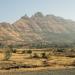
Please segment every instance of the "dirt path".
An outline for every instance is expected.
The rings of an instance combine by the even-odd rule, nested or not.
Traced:
[[[75,75],[75,69],[59,69],[61,70],[57,69],[59,70],[48,70],[38,71],[32,72],[28,71],[30,72],[20,71],[9,71],[1,72],[0,70],[0,75]]]

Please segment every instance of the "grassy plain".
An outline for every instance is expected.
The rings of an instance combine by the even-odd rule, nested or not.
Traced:
[[[0,55],[0,69],[1,71],[6,70],[17,70],[32,71],[42,70],[46,70],[49,69],[47,70],[52,69],[59,69],[70,68],[74,68],[75,66],[75,57],[70,57],[58,55],[53,55],[49,54],[47,58],[42,58],[40,54],[39,56],[39,54],[36,50],[36,52],[38,56],[39,57],[35,57],[34,59],[33,54],[32,52],[32,54],[24,53],[12,53],[12,54],[9,60],[5,60],[4,62],[4,53],[1,52]],[[40,52],[41,54],[41,51]]]

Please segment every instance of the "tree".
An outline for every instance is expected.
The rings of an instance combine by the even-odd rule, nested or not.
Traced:
[[[9,60],[10,56],[11,58],[12,52],[12,48],[9,46],[5,46],[4,49],[4,60]]]

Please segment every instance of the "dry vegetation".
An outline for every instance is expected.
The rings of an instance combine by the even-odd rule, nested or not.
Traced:
[[[38,53],[37,50],[35,51],[36,50],[32,51],[28,50],[28,51],[17,52],[17,50],[12,52],[12,54],[9,50],[8,48],[5,53],[5,50],[4,52],[0,52],[0,70],[10,70],[14,69],[21,70],[19,69],[23,70],[21,69],[28,71],[26,70],[30,70],[30,71],[35,69],[36,70],[48,69],[55,68],[53,69],[58,68],[65,68],[74,67],[75,65],[75,58],[73,55],[72,57],[70,56],[65,55],[61,52],[53,52],[56,54],[54,54],[50,51],[51,52],[47,51],[49,52],[44,52],[40,50],[39,51]]]

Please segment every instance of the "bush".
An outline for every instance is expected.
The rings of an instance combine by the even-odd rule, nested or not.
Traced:
[[[46,53],[42,53],[42,58],[47,58]]]
[[[38,58],[40,57],[36,54],[38,53],[34,53],[33,58]]]
[[[33,52],[30,50],[28,50],[27,53],[30,54]]]
[[[22,53],[23,55],[25,52],[25,50],[23,50]]]
[[[31,56],[32,52],[33,51],[29,50],[26,52],[31,55],[29,56],[32,57],[32,54]]]
[[[16,49],[13,49],[12,52],[15,53],[17,52]]]

